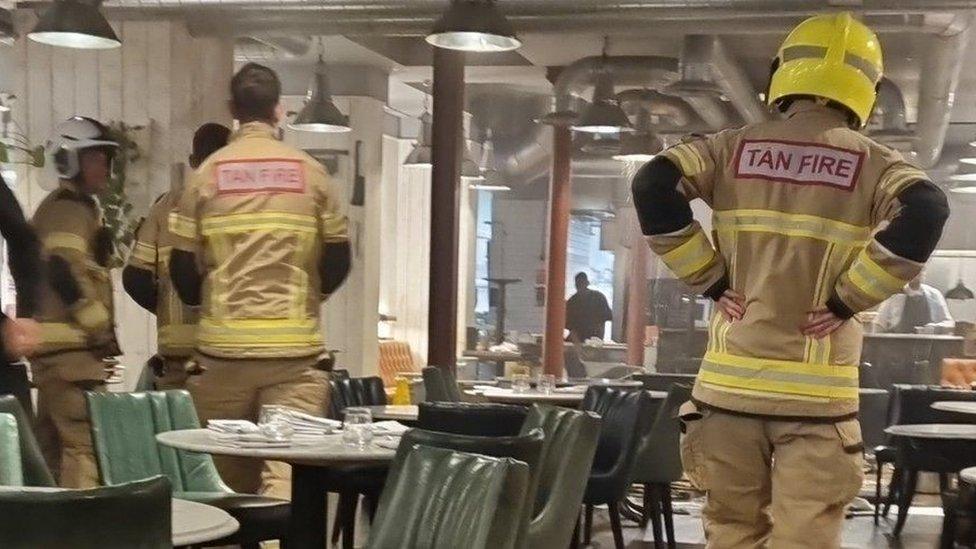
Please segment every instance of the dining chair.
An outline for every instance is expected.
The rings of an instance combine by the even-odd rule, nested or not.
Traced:
[[[418,416],[417,427],[426,430],[478,436],[514,436],[520,432],[529,409],[524,406],[494,403],[440,402],[423,402],[418,404]]]
[[[0,490],[0,537],[3,549],[31,549],[54,548],[87,549],[172,549],[171,508],[171,490],[168,478],[159,475],[144,480],[88,490],[62,490],[47,492],[20,490]]]
[[[668,547],[675,547],[675,540],[671,491],[671,484],[681,479],[683,474],[680,452],[680,421],[677,415],[678,408],[691,398],[692,386],[676,383],[671,385],[666,398],[657,410],[650,428],[641,439],[637,452],[631,482],[643,485],[643,508],[641,520],[641,527],[651,521],[655,544],[658,547],[665,538],[662,534],[661,522],[662,516]]]
[[[10,395],[2,395],[0,399],[0,413],[5,413],[13,416],[17,424],[19,449],[23,482],[24,486],[37,487],[55,487],[56,483],[51,472],[46,463],[33,430],[32,423],[27,413],[21,404],[18,398]]]
[[[173,449],[156,443],[155,436],[159,433],[174,430],[199,428],[200,424],[190,395],[184,390],[167,391],[135,393],[90,392],[86,394],[91,419],[93,443],[102,483],[106,485],[116,485],[160,475],[167,476],[177,497],[215,506],[226,511],[240,523],[240,531],[226,538],[214,541],[211,545],[239,544],[248,549],[256,549],[262,540],[286,539],[291,505],[283,499],[234,492],[222,481],[210,455]]]
[[[540,461],[538,486],[527,533],[527,547],[534,549],[566,549],[574,537],[574,528],[578,523],[579,512],[597,445],[600,431],[601,419],[593,413],[548,405],[533,405],[522,426],[522,434],[541,428],[545,437]]]
[[[641,440],[652,420],[653,401],[645,390],[636,391],[603,386],[590,386],[584,397],[581,409],[595,413],[602,418],[599,440],[583,500],[585,506],[584,543],[590,544],[593,508],[597,505],[607,505],[615,546],[618,549],[624,548],[619,509],[619,505],[625,497],[633,472],[633,467]]]
[[[696,380],[696,375],[692,374],[670,373],[644,373],[631,376],[632,379],[642,382],[646,390],[668,392],[673,385],[678,384],[683,384],[693,386]]]
[[[463,400],[455,376],[448,369],[433,366],[429,366],[422,369],[422,374],[427,402],[459,402]]]
[[[520,504],[524,498],[511,496],[525,493],[528,484],[529,468],[525,463],[509,458],[499,458],[420,445],[413,445],[391,465],[390,481],[384,489],[367,545],[367,549],[401,549],[405,547],[431,549],[492,549],[513,547],[518,533],[517,525],[523,510]],[[500,525],[508,525],[507,530],[500,530]]]
[[[23,486],[23,472],[17,422],[13,415],[6,413],[0,413],[0,486]]]

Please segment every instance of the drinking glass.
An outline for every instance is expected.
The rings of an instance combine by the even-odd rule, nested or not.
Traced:
[[[361,449],[369,445],[373,437],[373,429],[372,416],[369,409],[356,407],[350,407],[345,410],[342,439],[345,444],[353,446],[357,446]]]
[[[529,376],[525,374],[516,374],[512,376],[512,389],[514,393],[520,394],[528,392],[530,388]]]
[[[294,428],[288,420],[289,412],[289,408],[285,406],[275,405],[263,405],[260,409],[258,426],[262,435],[269,439],[277,441],[286,441],[291,439],[294,433]]]
[[[552,374],[541,374],[538,379],[537,386],[538,391],[543,394],[547,395],[551,395],[554,390],[556,385],[555,376]]]

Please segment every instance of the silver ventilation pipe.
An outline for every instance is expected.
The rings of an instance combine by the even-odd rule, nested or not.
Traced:
[[[964,53],[969,42],[974,12],[967,12],[953,17],[945,27],[942,33],[934,35],[929,39],[930,43],[922,60],[916,128],[918,138],[915,148],[915,160],[922,168],[930,168],[936,164],[941,154],[949,124],[956,89],[958,85],[960,72],[964,61]]]
[[[908,128],[906,118],[906,109],[903,95],[899,87],[887,77],[883,77],[879,84],[876,102],[872,118],[869,124],[868,133],[872,138],[894,149],[906,152],[911,150],[916,138],[914,133]]]

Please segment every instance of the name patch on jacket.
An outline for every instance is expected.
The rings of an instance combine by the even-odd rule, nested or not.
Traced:
[[[863,153],[820,144],[764,140],[743,140],[734,160],[736,177],[763,179],[771,181],[805,185],[824,185],[850,191],[854,188],[863,163]]]
[[[226,161],[218,163],[216,167],[216,179],[218,193],[277,192],[293,192],[300,193],[305,191],[305,175],[303,163],[299,160],[281,159],[252,159],[254,160]]]

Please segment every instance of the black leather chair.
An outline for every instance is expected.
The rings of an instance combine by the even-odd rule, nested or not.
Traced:
[[[518,434],[528,413],[528,408],[516,405],[488,403],[437,402],[425,402],[419,404],[419,410],[417,427],[426,430],[476,436],[514,436]]]
[[[11,395],[2,395],[0,399],[0,413],[8,413],[14,416],[17,423],[24,485],[32,487],[55,487],[56,483],[45,461],[39,444],[34,435],[30,418],[16,397]]]
[[[508,493],[502,495],[503,504],[511,507],[518,506],[524,510],[517,526],[518,533],[514,547],[525,547],[528,525],[533,515],[533,510],[539,482],[540,463],[544,444],[544,432],[540,427],[535,429],[513,437],[494,437],[472,436],[415,429],[409,431],[403,436],[394,461],[399,464],[406,458],[406,454],[415,446],[419,445],[502,458],[507,457],[526,463],[529,468],[528,488],[520,494]],[[492,542],[493,538],[499,540],[510,536],[509,532],[502,530],[510,528],[511,524],[494,524],[489,539],[489,547],[501,547],[501,542]],[[395,484],[396,480],[392,471],[388,482]]]
[[[646,435],[642,437],[634,467],[632,482],[642,484],[644,490],[643,509],[641,523],[642,528],[650,519],[656,546],[664,540],[661,530],[661,520],[663,516],[668,546],[675,547],[675,540],[671,491],[671,483],[680,480],[683,474],[680,452],[680,421],[678,417],[678,408],[691,398],[692,386],[678,383],[671,385],[667,398],[658,408],[651,426]]]
[[[88,490],[70,490],[51,492],[8,490],[0,491],[0,544],[5,549],[36,549],[59,548],[82,549],[168,549],[172,547],[171,508],[171,489],[167,479],[161,476],[131,483]]]
[[[460,391],[455,376],[445,368],[429,366],[422,369],[422,373],[427,402],[459,402],[462,400]]]
[[[674,384],[679,383],[691,386],[695,385],[696,375],[692,374],[668,373],[654,373],[652,374],[636,374],[630,377],[635,380],[643,383],[645,389],[648,390],[668,392]]]
[[[653,418],[653,405],[651,397],[643,390],[636,391],[610,387],[590,386],[585,395],[580,409],[595,413],[602,418],[599,440],[583,501],[586,507],[584,531],[585,543],[589,544],[592,522],[592,512],[595,505],[607,505],[616,549],[624,548],[618,505],[625,498],[633,473],[633,467],[642,438],[647,431]]]
[[[382,378],[375,376],[358,378],[340,377],[329,380],[330,392],[330,416],[334,419],[342,420],[342,411],[351,406],[362,406],[383,405],[388,404]]]
[[[898,515],[893,533],[897,538],[903,529],[914,496],[919,472],[933,472],[939,474],[941,491],[947,491],[949,474],[954,474],[968,466],[976,465],[976,442],[953,440],[926,440],[895,437],[887,444],[876,448],[875,453],[879,469],[885,463],[894,462],[895,468],[882,514],[887,517],[892,503],[898,502]],[[890,416],[892,425],[936,423],[949,424],[967,424],[972,422],[972,418],[964,414],[934,410],[930,404],[939,401],[976,401],[976,392],[923,385],[901,385],[895,384],[891,395]]]

